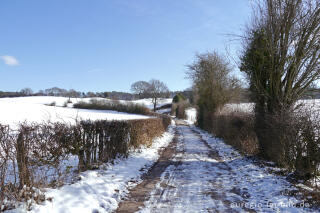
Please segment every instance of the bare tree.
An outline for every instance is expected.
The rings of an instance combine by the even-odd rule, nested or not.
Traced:
[[[21,89],[20,93],[21,93],[26,96],[29,96],[33,94],[33,92],[31,88],[24,88],[22,89]]]
[[[150,86],[150,84],[148,82],[144,81],[138,81],[134,83],[131,86],[131,91],[137,95],[138,95],[139,98],[144,98],[148,89]]]
[[[62,89],[57,87],[52,87],[54,88],[45,89],[44,92],[46,95],[53,96],[67,96],[68,91],[66,89]]]
[[[163,98],[168,96],[169,90],[165,83],[162,82],[158,80],[153,79],[149,81],[149,86],[147,90],[152,99],[152,102],[154,106],[154,111],[156,111],[157,106],[159,97],[160,98]]]
[[[39,90],[37,94],[38,95],[42,96],[45,95],[44,92],[44,90]]]
[[[264,0],[259,2],[255,10],[256,15],[253,23],[245,42],[245,55],[249,49],[256,52],[253,54],[256,58],[258,51],[263,52],[260,63],[260,69],[263,65],[267,65],[258,71],[255,66],[251,69],[243,65],[242,70],[252,75],[253,85],[260,93],[266,97],[268,111],[272,113],[278,111],[285,109],[291,109],[293,105],[301,96],[312,83],[320,78],[320,41],[320,0],[292,0],[288,1],[278,0]],[[264,42],[263,46],[255,44],[257,37],[253,35],[259,32],[260,40]],[[244,61],[244,65],[251,65],[256,60],[252,57]],[[261,77],[265,78],[265,84],[261,86]],[[265,74],[261,75],[262,71]]]
[[[296,102],[313,82],[320,79],[320,0],[257,0],[257,4],[253,11],[254,15],[253,20],[245,36],[241,68],[240,69],[247,74],[250,84],[251,91],[254,95],[254,100],[256,104],[256,130],[259,140],[262,152],[267,158],[271,156],[266,152],[276,145],[272,141],[283,146],[278,148],[280,155],[284,155],[282,151],[286,145],[282,138],[285,138],[284,131],[275,136],[275,138],[270,138],[270,129],[272,126],[275,130],[279,118],[283,121],[290,120]]]
[[[237,97],[240,86],[238,79],[231,75],[232,69],[230,64],[223,55],[221,55],[216,52],[200,54],[196,55],[195,62],[187,66],[188,70],[187,74],[193,82],[193,87],[197,96],[196,101],[199,109],[198,116],[198,123],[200,127],[204,128],[209,129],[215,112],[222,108],[226,103],[230,101],[235,97]]]
[[[71,89],[67,92],[68,97],[69,97],[69,101],[72,101],[70,99],[72,98],[76,98],[80,97],[80,96],[79,92],[75,91],[77,90]]]

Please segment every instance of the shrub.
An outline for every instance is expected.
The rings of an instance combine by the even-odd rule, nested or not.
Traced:
[[[297,143],[292,146],[286,148],[289,148],[288,152],[290,155],[288,161],[291,169],[293,168],[299,178],[308,179],[315,176],[319,176],[320,151],[320,120],[319,114],[315,115],[308,112],[299,116],[299,121],[296,126],[297,126],[299,131],[297,139],[293,141]],[[291,163],[294,162],[294,165]]]
[[[177,103],[173,103],[172,106],[171,111],[171,115],[175,115],[177,118],[182,119],[186,119],[186,115],[185,110],[189,107],[191,106],[189,102],[185,100],[186,101],[181,101]]]
[[[183,94],[179,93],[177,94],[173,97],[173,101],[171,102],[176,103],[187,100],[185,96]]]
[[[167,109],[172,107],[172,104],[165,104],[161,106],[156,108],[156,110]]]
[[[63,107],[67,107],[68,105],[68,101],[66,101],[65,103],[64,101]]]
[[[294,172],[298,178],[304,179],[308,179],[318,174],[318,168],[320,161],[320,120],[319,113],[316,113],[312,110],[309,111],[303,108],[292,114],[284,116],[277,115],[268,115],[265,119],[265,128],[259,128],[260,134],[267,134],[265,140],[269,140],[269,146],[265,149],[267,156],[269,156],[271,160],[275,162],[280,166],[285,167]]]
[[[56,102],[54,101],[48,104],[46,104],[44,105],[51,106],[56,106]]]
[[[210,122],[206,123],[207,118],[212,116],[215,112],[220,110],[224,105],[230,101],[236,96],[238,96],[239,88],[239,80],[232,76],[231,75],[232,68],[230,64],[226,58],[216,52],[211,52],[213,53],[198,54],[194,63],[188,66],[189,70],[187,74],[192,79],[193,83],[193,87],[196,93],[197,98],[196,102],[199,110],[197,115],[198,117],[197,122],[200,128],[206,128],[207,125],[211,125]]]
[[[224,139],[225,142],[235,147],[244,153],[249,154],[257,154],[261,155],[261,150],[256,131],[260,131],[259,133],[265,137],[269,142],[269,146],[265,149],[267,155],[270,156],[269,160],[271,160],[279,166],[284,167],[295,174],[297,178],[306,180],[319,175],[320,151],[320,116],[319,112],[315,111],[313,106],[302,106],[293,113],[285,116],[270,114],[264,118],[265,123],[264,128],[256,127],[255,119],[255,115],[243,112],[238,112],[234,111],[228,112],[224,111],[217,113],[206,121],[212,124],[210,128],[205,128],[217,136]]]
[[[259,147],[257,137],[254,130],[254,118],[251,114],[242,112],[229,112],[227,113],[216,113],[212,118],[212,120],[205,122],[211,122],[211,129],[207,130],[213,133],[218,137],[222,138],[227,143],[233,146],[243,153],[249,155],[254,155],[259,153]]]
[[[121,112],[125,112],[129,113],[147,115],[151,115],[151,114],[150,110],[146,107],[142,105],[131,103],[126,103],[124,104],[114,100],[110,101],[101,100],[91,99],[89,103],[85,102],[79,102],[74,104],[73,106],[74,108],[85,109],[105,110],[111,110]]]
[[[180,93],[178,93],[178,94],[174,96],[172,103],[171,110],[171,115],[175,115],[177,118],[182,119],[186,119],[186,114],[185,112],[186,108],[190,107],[190,103],[189,102],[186,98],[185,96],[184,96]]]
[[[0,125],[0,211],[3,211],[9,208],[13,207],[14,202],[10,203],[9,203],[5,201],[7,197],[13,197],[15,191],[10,189],[10,187],[5,184],[7,176],[10,171],[8,171],[10,162],[14,159],[14,155],[15,149],[10,131],[9,127],[7,126]]]
[[[144,145],[148,146],[152,145],[152,140],[156,137],[160,136],[165,130],[167,127],[165,119],[155,118],[154,119],[140,120],[134,120],[128,121],[130,125],[130,143],[134,148]]]

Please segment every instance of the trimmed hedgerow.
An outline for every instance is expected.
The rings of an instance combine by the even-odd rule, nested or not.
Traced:
[[[44,186],[59,186],[62,182],[62,161],[68,159],[69,155],[77,156],[78,160],[78,171],[97,168],[100,164],[111,161],[117,157],[127,157],[130,149],[137,148],[141,146],[151,146],[154,138],[160,136],[167,128],[171,122],[171,118],[167,116],[160,116],[154,118],[138,120],[122,121],[109,121],[105,120],[91,121],[82,121],[74,125],[70,125],[62,123],[30,124],[21,124],[18,130],[13,131],[7,126],[0,126],[0,206],[3,210],[14,208],[14,204],[18,201],[27,201],[31,199],[35,202],[41,202],[45,199],[41,193],[35,188],[40,188]],[[8,179],[9,174],[11,178]]]
[[[256,135],[254,129],[254,119],[252,115],[248,113],[234,112],[227,113],[217,113],[211,117],[207,117],[207,123],[211,122],[211,128],[205,130],[212,132],[218,137],[223,138],[226,143],[231,145],[237,149],[244,154],[250,155],[254,155],[258,154],[259,150],[259,146]]]
[[[104,110],[111,110],[120,112],[124,112],[136,114],[149,115],[151,114],[150,110],[146,107],[142,105],[138,104],[130,103],[126,103],[124,104],[118,101],[112,100],[108,101],[104,100],[101,100],[91,99],[90,102],[79,102],[74,104],[73,106],[74,108],[85,109]]]

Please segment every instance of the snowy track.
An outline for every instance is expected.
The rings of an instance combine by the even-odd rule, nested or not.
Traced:
[[[153,192],[150,200],[146,202],[146,208],[140,212],[195,212],[204,211],[217,208],[217,203],[213,202],[210,194],[211,190],[211,182],[212,178],[210,173],[210,169],[217,161],[209,157],[211,151],[199,140],[199,136],[194,133],[189,127],[181,126],[179,129],[180,135],[179,142],[177,146],[177,154],[173,160],[179,162],[178,164],[169,166],[163,174],[160,181]]]
[[[166,167],[165,171],[161,175],[150,194],[146,195],[144,203],[140,207],[139,212],[230,212],[313,212],[318,210],[306,208],[301,208],[297,206],[307,206],[308,204],[294,197],[286,195],[288,191],[297,190],[289,183],[283,177],[268,173],[267,169],[259,167],[247,158],[243,157],[231,147],[225,144],[220,140],[212,137],[204,132],[196,128],[188,126],[177,126],[178,138],[176,145],[176,151],[172,158],[167,160],[172,163]],[[122,202],[122,206],[126,206],[126,202],[134,202],[137,198],[129,194],[127,200]]]

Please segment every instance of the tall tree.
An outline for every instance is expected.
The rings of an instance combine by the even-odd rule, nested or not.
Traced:
[[[254,20],[250,27],[244,41],[244,49],[242,57],[242,63],[240,69],[247,74],[256,105],[256,120],[260,129],[257,133],[263,154],[272,145],[268,144],[271,140],[266,137],[268,129],[266,125],[266,118],[277,117],[285,121],[290,116],[296,102],[313,82],[320,79],[320,0],[259,0],[254,10]],[[280,144],[285,135],[279,135],[275,140]],[[278,121],[273,122],[271,118],[268,125],[275,126]]]
[[[187,75],[192,79],[193,83],[193,87],[197,95],[196,102],[198,106],[199,110],[198,115],[198,125],[202,128],[210,129],[214,113],[224,106],[228,102],[233,98],[237,96],[238,88],[240,87],[239,82],[235,77],[231,76],[232,69],[230,63],[226,59],[226,58],[216,52],[207,52],[209,53],[200,54],[196,55],[196,59],[192,65],[188,65],[188,70]]]
[[[31,88],[24,88],[22,89],[21,89],[20,93],[21,93],[26,96],[29,96],[33,94],[33,92]]]
[[[140,98],[145,98],[147,92],[149,87],[150,87],[150,84],[148,82],[144,81],[138,81],[134,83],[131,86],[131,91],[135,94]]]
[[[169,90],[165,83],[162,82],[158,80],[153,79],[149,81],[149,87],[147,92],[149,93],[152,99],[152,102],[154,106],[154,111],[156,111],[157,106],[159,97],[160,98],[163,98],[168,96]]]
[[[292,109],[293,104],[297,101],[313,81],[320,79],[320,66],[319,62],[320,58],[320,0],[263,0],[256,8],[255,12],[256,16],[253,24],[246,41],[243,65],[241,69],[251,77],[253,77],[251,85],[257,89],[256,93],[265,96],[267,101],[267,109],[269,113],[278,112],[285,109]],[[262,81],[266,81],[267,85],[261,85]],[[258,65],[256,60],[258,56],[260,61]]]

